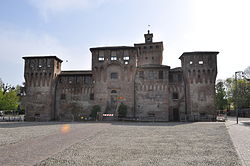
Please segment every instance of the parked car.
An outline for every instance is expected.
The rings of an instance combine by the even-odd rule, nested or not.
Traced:
[[[218,114],[216,118],[217,121],[220,122],[225,122],[227,118],[226,119],[226,114]]]

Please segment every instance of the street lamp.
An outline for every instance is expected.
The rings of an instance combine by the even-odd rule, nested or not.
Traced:
[[[238,113],[239,109],[238,102],[238,93],[237,78],[237,77],[239,73],[241,77],[239,78],[245,78],[245,73],[242,71],[239,71],[235,72],[235,82],[236,90],[235,94],[236,92],[235,99],[235,103],[236,115],[236,119],[238,125]],[[248,80],[247,77],[246,79]]]

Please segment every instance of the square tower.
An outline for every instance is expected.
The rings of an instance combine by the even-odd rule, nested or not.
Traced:
[[[163,54],[163,42],[153,42],[153,33],[149,33],[151,32],[149,30],[147,34],[144,34],[145,39],[145,43],[135,44],[134,43],[134,47],[138,49],[137,66],[147,65],[150,64],[156,65],[160,65],[162,64]]]
[[[62,60],[54,56],[31,56],[29,57],[22,57],[25,61],[24,78],[25,76],[25,87],[26,95],[22,99],[23,103],[25,103],[26,117],[27,120],[30,121],[34,120],[43,121],[53,120],[55,115],[54,114],[55,84],[58,75],[61,71],[61,66]]]

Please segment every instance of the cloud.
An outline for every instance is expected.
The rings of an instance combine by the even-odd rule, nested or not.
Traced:
[[[69,12],[80,10],[85,10],[90,8],[97,7],[110,1],[112,0],[28,0],[27,2],[31,4],[34,7],[38,9],[40,14],[43,16],[46,21],[48,20],[49,16],[54,15],[56,15]],[[119,1],[121,0],[117,0]]]

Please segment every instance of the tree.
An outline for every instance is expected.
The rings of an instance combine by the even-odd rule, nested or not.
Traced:
[[[225,85],[224,85],[223,81],[219,81],[219,83],[218,81],[215,87],[216,89],[216,105],[217,109],[222,110],[224,110],[227,106],[228,103],[226,97]]]
[[[18,89],[18,85],[17,88],[14,88],[14,87],[7,84],[4,84],[0,78],[0,110],[16,110],[18,107],[20,99],[18,95],[19,87]]]
[[[118,109],[118,117],[126,117],[127,111],[127,106],[125,104],[121,103]]]
[[[100,112],[101,112],[101,107],[98,105],[94,105],[91,110],[91,115],[90,113],[91,118],[95,120],[97,116],[97,113]]]
[[[246,81],[248,80],[240,79],[242,80],[237,80],[237,92],[235,88],[234,98],[234,101],[238,101],[237,102],[239,108],[249,108],[250,106],[250,82]]]
[[[234,106],[234,110],[236,107],[236,103],[239,108],[249,108],[250,106],[250,82],[247,80],[243,78],[237,79],[237,90],[236,87],[236,81],[233,77],[225,80],[224,84],[226,89],[226,98],[229,104]]]

